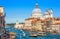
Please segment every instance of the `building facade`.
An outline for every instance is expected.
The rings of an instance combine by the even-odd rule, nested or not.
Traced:
[[[36,3],[35,7],[32,11],[32,14],[30,18],[25,19],[25,26],[26,26],[30,27],[35,26],[37,30],[42,30],[44,27],[44,30],[47,26],[48,28],[48,25],[47,20],[48,20],[53,17],[52,13],[53,13],[51,9],[46,10],[45,14],[42,16],[42,13],[40,8],[39,10],[38,3]],[[45,24],[45,25],[44,26],[44,24]]]
[[[60,18],[54,18],[54,21],[52,25],[51,24],[51,28],[52,32],[59,33],[60,33]]]
[[[60,24],[57,25],[57,23],[59,23],[60,22],[60,18],[55,18],[55,17],[53,17],[53,12],[52,9],[47,9],[44,14],[42,15],[42,12],[41,9],[39,9],[38,4],[36,3],[35,8],[32,10],[32,14],[30,18],[27,18],[27,19],[26,18],[24,23],[24,29],[26,29],[29,30],[32,29],[33,30],[33,29],[38,31],[52,32],[53,30],[59,31],[60,30],[59,27],[60,27]],[[56,26],[55,25],[56,25]],[[56,27],[56,28],[55,28]]]
[[[13,27],[16,29],[22,29],[22,28],[24,25],[24,23],[19,23],[17,19],[15,26]]]
[[[5,21],[4,17],[5,19],[4,11],[3,7],[0,6],[0,39],[9,39],[9,35],[7,30],[6,32],[5,25]]]

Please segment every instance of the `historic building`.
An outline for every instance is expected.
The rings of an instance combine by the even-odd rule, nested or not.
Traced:
[[[24,25],[24,23],[19,23],[19,21],[17,20],[15,25],[14,28],[17,29],[22,29],[22,28]]]
[[[54,18],[54,21],[52,25],[51,24],[51,28],[52,32],[56,32],[60,33],[60,18]]]
[[[44,13],[43,15],[41,9],[39,9],[38,4],[37,2],[35,6],[35,7],[32,11],[32,13],[30,17],[26,19],[25,20],[24,24],[19,24],[19,22],[17,20],[15,27],[15,28],[19,28],[20,29],[21,28],[25,30],[35,30],[40,31],[51,32],[56,30],[58,32],[60,29],[60,18],[57,18],[53,17],[53,10],[51,9],[47,9]],[[56,25],[56,26],[55,27],[55,25]]]
[[[9,39],[8,31],[6,31],[5,26],[5,20],[4,9],[1,5],[0,8],[0,39]]]
[[[53,11],[50,9],[46,10],[46,12],[44,14],[44,18],[53,18],[53,13],[52,15]]]
[[[38,6],[37,2],[35,6],[36,7],[32,10],[32,14],[30,18],[25,19],[25,28],[26,26],[30,27],[30,28],[27,29],[31,29],[31,25],[32,26],[35,26],[37,30],[41,30],[46,28],[48,24],[46,24],[49,19],[53,17],[52,12],[52,10],[51,9],[47,10],[46,11],[43,17],[42,14],[42,13]]]
[[[30,30],[30,29],[34,29],[32,27],[34,27],[36,30],[40,30],[40,31],[52,32],[53,30],[56,30],[57,31],[58,30],[59,31],[60,29],[58,27],[60,27],[60,24],[57,24],[57,23],[60,23],[60,19],[58,18],[53,17],[53,12],[52,9],[47,9],[42,17],[42,12],[41,12],[41,9],[39,9],[38,4],[36,3],[35,8],[32,10],[32,14],[30,18],[25,19],[24,29]],[[57,26],[59,26],[57,27]],[[56,25],[56,26],[55,26]],[[56,27],[56,28],[55,27]]]

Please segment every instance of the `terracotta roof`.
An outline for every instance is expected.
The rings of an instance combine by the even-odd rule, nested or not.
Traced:
[[[60,26],[60,22],[58,22],[54,24],[59,24]]]
[[[55,20],[60,20],[60,18],[55,18]]]
[[[27,20],[32,20],[37,18],[27,18],[29,19],[24,19]]]
[[[55,23],[57,24],[51,24],[54,25],[60,25],[60,22],[59,24]]]
[[[46,22],[49,18],[41,19],[33,18],[29,18],[24,20],[32,20],[32,22],[41,21],[41,23],[42,23]],[[59,20],[60,20],[60,18],[50,18],[50,20],[54,19]],[[56,24],[59,24],[57,21]]]

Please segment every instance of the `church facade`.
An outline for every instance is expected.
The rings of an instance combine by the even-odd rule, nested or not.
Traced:
[[[42,12],[38,5],[38,3],[36,3],[35,7],[32,11],[32,13],[30,17],[24,20],[26,21],[22,24],[19,24],[19,22],[16,22],[15,27],[15,28],[19,29],[17,28],[21,29],[21,28],[25,30],[30,30],[34,29],[38,31],[53,32],[55,32],[55,31],[59,32],[60,28],[60,18],[57,18],[53,17],[53,10],[51,9],[47,9],[44,13],[43,15]]]
[[[32,14],[30,18],[25,19],[25,24],[24,24],[24,27],[26,27],[26,30],[28,28],[28,30],[32,29],[33,26],[36,30],[40,30],[40,31],[47,31],[47,32],[52,32],[52,30],[54,31],[53,28],[56,27],[57,28],[57,26],[60,27],[60,25],[59,26],[56,23],[59,23],[60,24],[60,19],[59,19],[59,22],[57,22],[58,21],[57,19],[59,18],[55,18],[55,17],[53,17],[53,12],[52,9],[48,9],[45,11],[44,15],[42,15],[42,11],[39,9],[38,4],[36,3],[35,8],[32,10]],[[55,23],[57,26],[53,26]],[[57,30],[58,30],[58,29]]]

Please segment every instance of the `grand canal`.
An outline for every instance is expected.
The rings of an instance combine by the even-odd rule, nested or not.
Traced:
[[[47,35],[43,37],[43,36],[31,37],[29,36],[29,32],[28,31],[18,30],[14,29],[14,27],[12,26],[7,26],[6,28],[5,26],[6,30],[10,31],[8,32],[12,32],[16,33],[16,38],[14,39],[60,39],[60,35],[58,34],[47,34]],[[25,37],[23,33],[23,31],[25,33]]]

